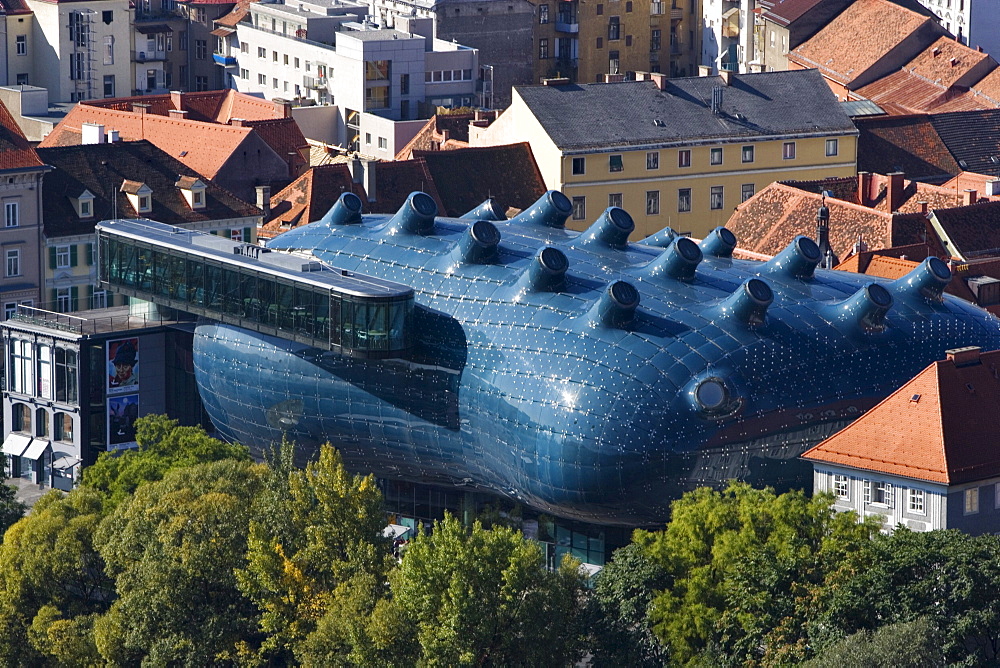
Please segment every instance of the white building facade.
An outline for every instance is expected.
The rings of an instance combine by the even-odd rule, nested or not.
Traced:
[[[754,58],[755,3],[750,0],[705,0],[702,4],[702,27],[700,65],[709,68],[712,75],[722,70],[743,73],[749,72],[748,65]]]

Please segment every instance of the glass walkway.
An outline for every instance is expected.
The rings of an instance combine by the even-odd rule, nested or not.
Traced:
[[[358,357],[375,359],[400,355],[410,347],[410,324],[414,307],[413,290],[408,286],[332,268],[313,258],[281,252],[147,220],[111,220],[97,225],[99,281],[102,288],[259,332]]]

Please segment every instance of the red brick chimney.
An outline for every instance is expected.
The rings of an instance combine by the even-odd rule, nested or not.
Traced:
[[[667,74],[659,73],[651,73],[650,76],[652,80],[657,86],[659,90],[663,91],[668,80]]]
[[[291,101],[280,98],[275,98],[273,102],[275,110],[275,118],[291,118],[291,109],[292,105]]]
[[[185,103],[184,96],[183,92],[179,91],[170,91],[170,99],[172,108],[176,110],[183,111],[185,110]]]
[[[958,366],[963,366],[978,363],[980,359],[981,352],[981,348],[976,346],[970,346],[966,347],[946,350],[946,359]]]
[[[242,127],[246,126],[246,120],[241,118],[231,118],[229,125],[237,127]]]
[[[168,112],[168,116],[173,119],[182,119],[186,118],[188,112],[184,110],[170,109]]]
[[[860,171],[858,175],[857,202],[862,206],[870,206],[870,198],[872,175],[870,172]]]
[[[978,202],[978,192],[974,189],[967,189],[963,191],[962,198],[962,206],[968,206],[974,204]]]
[[[146,103],[133,102],[132,107],[132,111],[141,115],[145,115],[149,111],[150,105]]]
[[[898,211],[903,199],[904,183],[905,172],[894,172],[887,175],[887,179],[886,199],[890,213]]]

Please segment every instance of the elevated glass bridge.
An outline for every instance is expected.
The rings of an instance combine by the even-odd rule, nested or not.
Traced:
[[[358,357],[379,358],[398,356],[411,346],[410,327],[414,305],[413,290],[407,286],[330,267],[312,257],[277,251],[147,220],[111,220],[97,224],[99,281],[101,288],[259,332]]]

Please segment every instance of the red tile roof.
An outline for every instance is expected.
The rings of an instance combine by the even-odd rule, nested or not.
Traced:
[[[932,211],[932,223],[946,238],[948,252],[953,256],[966,259],[988,256],[1000,256],[1000,200],[954,208]]]
[[[818,68],[826,77],[845,85],[849,84],[893,51],[908,37],[933,20],[887,0],[857,0],[815,35],[788,54],[788,59],[806,68]]]
[[[474,120],[475,114],[462,114],[434,115],[396,155],[396,160],[407,160],[413,158],[416,151],[449,150],[468,147],[469,133],[468,129],[470,121]]]
[[[938,84],[905,69],[897,71],[856,90],[857,95],[875,102],[889,114],[900,115],[944,111],[964,111],[990,108],[997,106],[984,96],[970,95],[966,90],[951,88]]]
[[[1000,68],[995,69],[980,80],[971,86],[970,94],[977,95],[981,95],[987,97],[994,106],[1000,106]]]
[[[0,9],[7,15],[24,15],[33,13],[31,9],[21,0],[0,0]]]
[[[941,184],[941,187],[953,190],[958,194],[968,189],[975,189],[979,195],[985,195],[987,192],[987,184],[999,178],[994,175],[963,171],[947,182]]]
[[[346,164],[331,164],[311,168],[285,188],[271,197],[271,217],[265,223],[261,231],[261,236],[272,237],[283,231],[318,220],[330,209],[344,191],[351,191],[361,197],[363,202],[367,202],[367,196],[361,184],[354,184],[351,173]]]
[[[893,116],[879,118],[855,119],[859,131],[858,148],[858,170],[884,174],[903,171],[911,178],[943,181],[962,170],[933,125],[929,116]]]
[[[997,67],[988,54],[976,50],[962,44],[949,36],[941,36],[938,40],[926,48],[906,65],[903,69],[947,88],[959,83],[971,72],[980,67],[987,67],[991,70]],[[986,65],[982,64],[991,61]]]
[[[4,104],[0,103],[0,169],[20,169],[43,166],[43,162],[27,140]]]
[[[230,27],[234,27],[246,16],[249,11],[249,5],[258,0],[239,0],[231,12],[215,20],[216,25]]]
[[[779,0],[764,13],[765,18],[778,25],[786,27],[799,18],[824,1],[822,0]]]
[[[934,363],[879,404],[843,430],[804,453],[803,458],[812,461],[829,463],[869,471],[952,485],[982,480],[1000,475],[1000,448],[991,446],[1000,436],[1000,351],[979,353],[974,349]]]

